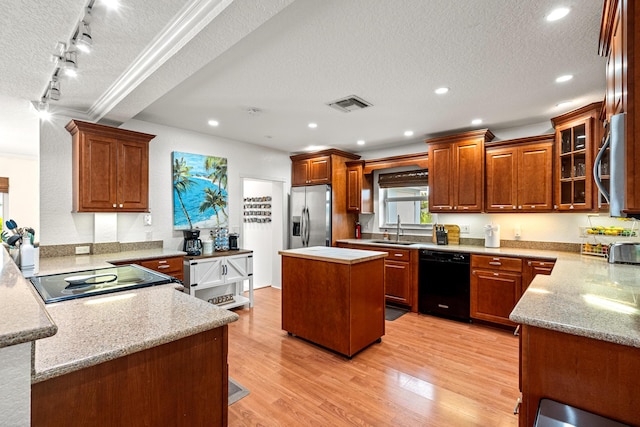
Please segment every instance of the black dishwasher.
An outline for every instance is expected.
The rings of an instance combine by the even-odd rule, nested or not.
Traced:
[[[470,254],[466,253],[439,251],[422,249],[419,256],[419,301],[418,308],[420,313],[433,314],[466,322],[470,322]]]

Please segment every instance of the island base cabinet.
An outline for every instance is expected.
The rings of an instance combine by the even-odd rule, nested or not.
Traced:
[[[53,378],[32,384],[31,395],[31,425],[52,427],[91,426],[226,426],[228,409],[228,373],[227,360],[228,326],[220,327]]]
[[[290,333],[350,357],[381,338],[384,334],[385,323],[384,262],[383,258],[354,264],[346,264],[283,256],[282,261],[282,328]]]
[[[637,400],[638,376],[640,372],[640,348],[633,347],[526,325],[523,324],[521,333],[522,399],[519,423],[520,427],[533,427],[540,399],[546,398],[624,423],[632,425],[640,425],[640,413]]]

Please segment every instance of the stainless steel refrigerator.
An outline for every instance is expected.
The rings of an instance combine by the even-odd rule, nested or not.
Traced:
[[[292,249],[313,246],[331,246],[331,185],[315,185],[314,186],[292,187],[290,196],[289,211],[289,235],[288,248]]]

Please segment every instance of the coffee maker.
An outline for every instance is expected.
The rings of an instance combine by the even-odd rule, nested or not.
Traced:
[[[198,256],[202,255],[202,242],[199,238],[200,230],[198,229],[189,229],[187,230],[183,230],[183,235],[184,239],[183,250],[185,252],[190,256]]]
[[[239,234],[237,233],[231,233],[229,236],[229,250],[239,250]]]

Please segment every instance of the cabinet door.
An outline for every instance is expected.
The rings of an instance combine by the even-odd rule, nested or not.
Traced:
[[[76,211],[112,211],[116,208],[117,194],[117,143],[115,139],[87,134],[82,139],[80,145],[80,159],[78,170],[79,189],[80,193]]]
[[[331,183],[331,156],[323,156],[315,158],[309,160],[309,175],[308,180],[309,184],[316,184]]]
[[[593,164],[592,149],[596,135],[593,123],[593,119],[590,117],[586,119],[574,121],[556,128],[556,135],[558,155],[557,176],[559,177],[556,189],[556,200],[559,210],[576,211],[593,210],[592,195],[592,168]]]
[[[438,145],[430,145],[428,158],[429,168],[429,208],[431,212],[446,211],[452,211],[454,206],[453,197],[453,182],[454,176],[452,168],[453,162],[453,150],[451,144],[442,144]]]
[[[220,285],[225,284],[224,267],[224,257],[220,257],[218,258],[209,258],[202,260],[198,260],[197,262],[190,265],[190,285],[194,290],[198,290]]]
[[[456,143],[454,147],[455,152],[454,199],[454,210],[465,212],[482,212],[483,208],[484,182],[484,144],[480,141],[475,140],[471,141]]]
[[[409,263],[387,260],[385,262],[385,292],[387,301],[395,302],[410,306],[412,304],[411,291],[411,276]]]
[[[148,211],[148,143],[129,141],[118,141],[118,163],[117,172],[118,190],[117,205],[118,211]]]
[[[550,275],[555,265],[555,261],[529,259],[526,259],[524,263],[523,274],[522,288],[522,292],[524,293],[536,275],[540,274],[545,275]]]
[[[512,326],[516,325],[509,320],[509,316],[516,304],[521,294],[521,274],[515,273],[486,270],[473,270],[471,277],[471,287],[470,292],[471,298],[470,305],[471,317],[473,318],[492,322]]]
[[[247,278],[252,275],[252,255],[247,254],[247,255],[230,256],[225,258],[226,260],[226,264],[224,268],[224,273],[226,282],[232,282]]]
[[[362,195],[362,167],[359,165],[347,166],[347,211],[350,212],[361,213]]]
[[[513,147],[506,148],[487,150],[486,155],[486,185],[487,211],[492,212],[511,212],[517,209],[518,184],[517,175],[518,170],[517,153],[517,149]]]
[[[552,193],[553,195],[552,183],[553,145],[550,141],[549,143],[534,144],[519,148],[518,157],[518,210],[531,212],[548,211],[553,209]]]
[[[307,185],[308,181],[309,171],[309,162],[306,160],[302,160],[298,161],[294,161],[292,164],[292,186],[302,186]]]

